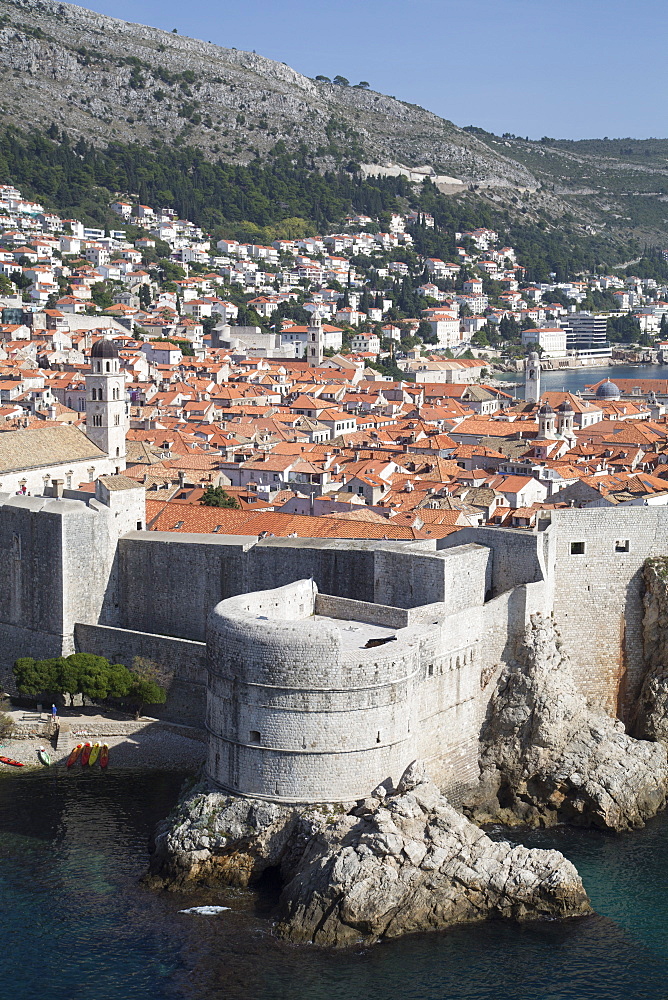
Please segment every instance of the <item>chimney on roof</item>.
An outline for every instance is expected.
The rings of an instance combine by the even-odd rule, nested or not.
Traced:
[[[183,471],[179,471],[178,474],[179,488],[182,489],[185,487],[185,472]]]
[[[52,496],[58,499],[62,499],[64,490],[64,479],[52,479],[51,484]]]

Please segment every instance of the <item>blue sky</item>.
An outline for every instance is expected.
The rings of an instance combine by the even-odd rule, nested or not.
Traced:
[[[421,105],[462,126],[474,124],[498,133],[507,131],[532,137],[668,137],[668,111],[665,45],[668,34],[668,5],[665,0],[408,0],[191,0],[187,3],[175,0],[92,0],[83,6],[129,21],[137,21],[226,46],[255,51],[288,64],[308,76],[341,74],[354,83],[367,79],[372,88]]]

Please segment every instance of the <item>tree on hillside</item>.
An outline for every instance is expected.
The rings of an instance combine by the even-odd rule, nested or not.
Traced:
[[[417,336],[426,344],[430,344],[434,345],[438,344],[438,337],[431,324],[425,320],[421,320],[417,330]]]

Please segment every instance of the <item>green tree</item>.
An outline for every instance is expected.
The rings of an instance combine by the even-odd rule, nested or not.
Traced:
[[[433,329],[431,324],[425,320],[421,320],[417,330],[417,335],[425,344],[438,345],[438,338],[437,334]]]
[[[128,699],[135,707],[135,719],[140,718],[143,709],[145,705],[156,704],[164,704],[166,701],[167,693],[165,689],[152,680],[137,678],[133,682],[128,695]]]
[[[240,503],[235,497],[230,495],[220,486],[216,487],[210,486],[206,488],[203,496],[199,503],[206,506],[231,509],[240,509]]]
[[[144,283],[140,285],[139,294],[139,299],[141,307],[145,310],[149,309],[151,305],[151,294],[150,289],[148,285]]]
[[[39,661],[29,657],[16,659],[13,669],[18,692],[25,695],[51,694],[58,693],[59,689],[57,676],[59,662],[57,658],[41,660]]]

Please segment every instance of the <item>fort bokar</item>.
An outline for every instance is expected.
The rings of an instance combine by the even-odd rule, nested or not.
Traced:
[[[661,507],[545,511],[534,531],[493,528],[465,528],[437,542],[395,543],[188,535],[144,531],[144,487],[113,473],[98,480],[95,496],[53,488],[54,497],[0,496],[0,541],[6,570],[0,578],[0,631],[5,669],[20,655],[53,656],[80,650],[130,664],[135,655],[150,658],[172,677],[162,717],[208,729],[206,778],[157,837],[153,876],[162,884],[187,884],[205,876],[247,885],[268,867],[280,867],[285,887],[279,930],[291,939],[347,944],[487,915],[521,916],[585,913],[589,906],[578,874],[559,854],[495,845],[468,819],[544,823],[567,820],[619,829],[637,826],[665,804],[668,775],[661,717],[665,694],[663,631],[668,618],[662,557],[668,552],[668,513]]]

